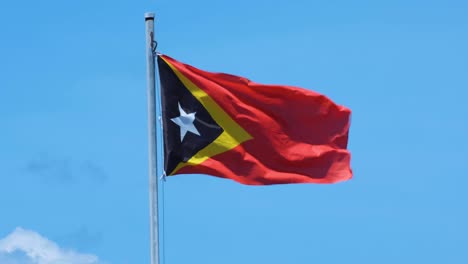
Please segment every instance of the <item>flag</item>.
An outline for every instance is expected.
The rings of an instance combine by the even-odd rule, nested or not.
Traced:
[[[305,89],[289,86],[257,84],[245,78],[228,74],[207,72],[175,60],[168,56],[159,54],[157,58],[161,85],[161,94],[164,148],[164,168],[167,176],[182,174],[205,174],[223,178],[228,178],[244,184],[253,185],[262,185],[296,183],[333,183],[351,179],[350,153],[347,149],[351,110],[336,104],[324,95]]]

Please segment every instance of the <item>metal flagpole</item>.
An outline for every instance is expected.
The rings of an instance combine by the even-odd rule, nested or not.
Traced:
[[[149,154],[149,183],[150,229],[150,256],[151,264],[159,264],[158,225],[158,196],[157,161],[156,118],[156,108],[155,85],[155,51],[154,30],[154,13],[145,13],[146,35],[147,74],[147,89],[148,111],[148,132]]]

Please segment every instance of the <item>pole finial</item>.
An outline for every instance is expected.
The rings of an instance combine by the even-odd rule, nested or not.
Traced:
[[[151,12],[146,12],[145,15],[145,20],[154,20],[155,16],[155,13]]]

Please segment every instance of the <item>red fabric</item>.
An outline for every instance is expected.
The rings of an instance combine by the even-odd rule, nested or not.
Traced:
[[[282,184],[289,183],[334,183],[350,179],[353,175],[350,166],[350,153],[347,149],[348,135],[351,111],[345,107],[337,105],[326,97],[315,92],[292,86],[267,85],[257,84],[245,78],[221,73],[206,72],[177,61],[167,56],[161,55],[196,85],[207,93],[235,121],[254,138],[231,150],[215,156],[196,166],[187,166],[181,169],[177,174],[205,174],[232,179],[243,184],[256,185]]]

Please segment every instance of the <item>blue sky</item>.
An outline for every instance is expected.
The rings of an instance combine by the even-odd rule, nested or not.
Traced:
[[[355,177],[351,181],[334,185],[283,185],[263,187],[244,186],[232,181],[197,175],[172,177],[165,184],[165,259],[167,264],[176,263],[232,264],[237,263],[468,263],[468,220],[467,205],[468,163],[467,148],[468,122],[466,100],[468,93],[468,1],[439,1],[294,1],[205,0],[191,1],[92,0],[3,1],[0,5],[0,210],[0,263],[78,264],[99,263],[120,264],[149,263],[145,60],[144,11],[156,11],[156,34],[160,52],[205,70],[226,72],[247,77],[257,82],[295,85],[315,90],[352,109],[353,115],[349,145]],[[40,257],[46,251],[49,257]]]

